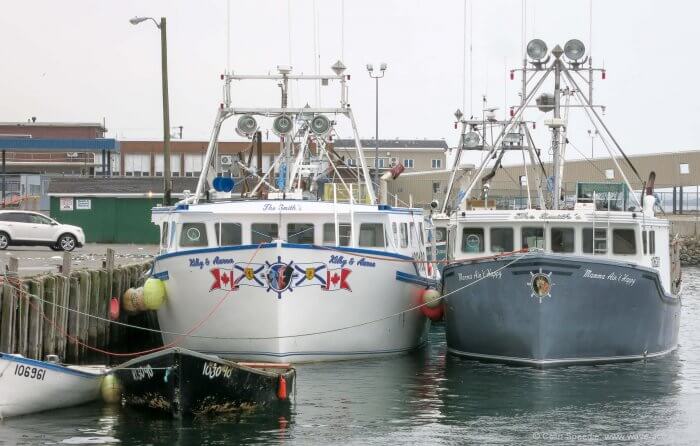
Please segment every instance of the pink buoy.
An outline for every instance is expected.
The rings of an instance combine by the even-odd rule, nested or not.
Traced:
[[[119,319],[120,311],[120,307],[119,300],[115,297],[114,297],[110,299],[109,312],[109,319],[115,321]]]

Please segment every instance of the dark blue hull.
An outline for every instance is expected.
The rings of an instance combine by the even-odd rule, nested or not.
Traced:
[[[681,304],[680,299],[664,292],[656,271],[627,263],[589,258],[540,253],[527,255],[513,264],[514,256],[492,260],[453,264],[446,267],[443,274],[443,294],[457,291],[445,298],[445,318],[448,349],[451,353],[480,359],[539,366],[613,362],[660,356],[674,350],[677,345]],[[464,286],[481,277],[486,277],[470,286]]]

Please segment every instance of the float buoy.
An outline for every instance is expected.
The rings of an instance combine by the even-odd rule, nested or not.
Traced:
[[[440,293],[434,289],[427,289],[422,291],[420,298],[421,312],[427,317],[433,321],[441,320],[443,316],[443,308],[442,299],[440,299]]]
[[[279,381],[278,386],[277,395],[280,400],[286,400],[287,398],[287,388],[285,376],[281,375],[279,377]]]
[[[135,313],[147,310],[144,300],[144,291],[142,286],[138,288],[130,288],[125,291],[122,300],[122,305],[125,310],[130,313]]]
[[[102,397],[105,402],[111,404],[117,403],[121,401],[121,386],[116,376],[112,374],[109,374],[103,377],[100,388]]]
[[[154,278],[148,278],[143,287],[143,298],[146,309],[151,310],[157,310],[165,302],[166,296],[166,291],[164,282],[162,280]]]
[[[120,315],[120,307],[119,300],[115,297],[114,297],[110,299],[109,308],[109,318],[114,321],[118,320]]]

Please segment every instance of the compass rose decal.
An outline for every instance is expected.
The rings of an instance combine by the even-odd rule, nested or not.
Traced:
[[[531,297],[539,298],[539,303],[542,303],[543,298],[551,297],[551,289],[555,284],[552,280],[552,272],[544,273],[543,272],[541,267],[537,273],[530,272],[531,280],[527,284],[531,290]]]

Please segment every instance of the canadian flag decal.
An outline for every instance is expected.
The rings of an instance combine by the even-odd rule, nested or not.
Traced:
[[[327,270],[327,277],[325,290],[330,291],[334,291],[344,289],[351,291],[351,289],[347,281],[347,277],[350,275],[351,271],[349,268],[338,268]]]
[[[210,270],[210,271],[214,278],[214,282],[209,290],[212,291],[218,289],[232,291],[236,290],[237,288],[234,277],[234,271],[228,269],[214,268]]]

